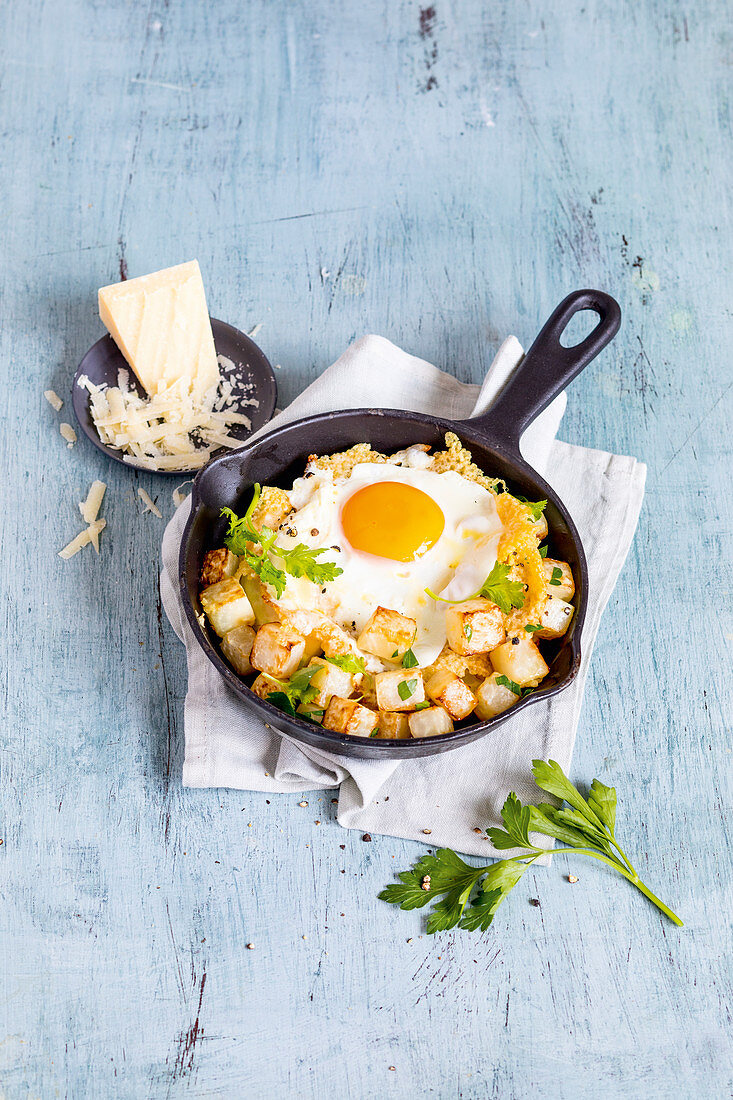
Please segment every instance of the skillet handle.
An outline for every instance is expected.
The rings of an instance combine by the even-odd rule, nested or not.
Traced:
[[[517,452],[520,437],[526,428],[575,377],[586,367],[615,336],[620,326],[621,310],[615,299],[601,291],[581,290],[570,294],[557,306],[521,362],[485,414],[472,419],[471,423],[491,439],[504,444],[509,450]],[[577,346],[566,348],[560,342],[560,338],[572,317],[581,310],[592,310],[601,318],[595,328]]]

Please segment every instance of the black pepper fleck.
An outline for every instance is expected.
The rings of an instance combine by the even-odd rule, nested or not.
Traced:
[[[518,645],[519,643],[519,638],[517,637],[513,637],[512,640],[512,644],[514,645]]]
[[[311,528],[311,537],[316,537],[319,533],[318,529],[317,528],[313,528],[312,530]]]
[[[362,836],[362,840],[365,842],[371,842],[372,838],[370,834],[366,833]]]
[[[530,905],[534,906],[535,907],[540,907],[540,903],[539,899],[535,898],[530,898],[529,901]]]

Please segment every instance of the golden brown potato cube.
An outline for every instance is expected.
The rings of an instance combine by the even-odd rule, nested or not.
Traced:
[[[474,712],[481,721],[486,721],[508,710],[521,698],[505,685],[497,683],[498,673],[492,673],[479,687],[477,691],[477,701]]]
[[[376,736],[378,729],[378,714],[361,705],[357,700],[346,699],[333,696],[330,700],[323,719],[323,727],[347,735],[366,737]]]
[[[409,714],[408,722],[412,738],[420,738],[431,737],[453,732],[454,728],[453,722],[450,716],[442,706],[434,706]]]
[[[206,587],[216,583],[228,577],[232,577],[237,567],[239,559],[226,548],[222,547],[207,552],[204,558],[201,573],[201,585]]]
[[[551,595],[565,601],[570,601],[575,594],[575,586],[572,571],[568,563],[547,558],[543,562],[543,568],[548,584],[548,590]]]
[[[212,627],[221,638],[229,631],[242,624],[251,624],[254,620],[254,613],[247,597],[239,582],[230,577],[204,588],[200,595],[201,605]]]
[[[445,709],[453,720],[460,720],[466,718],[474,709],[476,702],[475,696],[465,682],[455,674],[449,671],[436,672],[427,682],[425,690],[431,700]]]
[[[377,703],[380,710],[393,711],[412,711],[417,704],[425,701],[425,694],[422,673],[417,667],[412,669],[380,673],[375,676],[375,684]]]
[[[529,638],[514,637],[491,651],[490,658],[495,671],[516,683],[521,687],[536,687],[547,674],[549,669],[536,644]]]
[[[311,663],[311,660],[322,653],[322,647],[320,639],[315,631],[309,634],[304,636],[305,646],[303,657],[301,659],[301,668]]]
[[[357,644],[363,651],[386,660],[398,661],[411,646],[416,634],[417,625],[416,621],[395,611],[378,606],[366,623],[357,640]]]
[[[409,730],[408,717],[405,713],[382,711],[378,711],[378,717],[379,727],[378,729],[377,738],[382,739],[409,739],[411,735]]]
[[[280,680],[288,680],[298,668],[305,648],[305,639],[285,624],[269,623],[261,627],[256,635],[250,658],[251,663],[255,669]]]
[[[250,656],[255,637],[255,630],[250,625],[242,625],[229,631],[225,634],[221,644],[221,653],[238,674],[245,676],[252,673],[253,667],[250,662]]]
[[[309,662],[309,667],[320,666],[318,671],[311,677],[309,684],[314,691],[313,698],[313,704],[318,708],[326,708],[331,697],[335,695],[346,699],[353,693],[355,680],[353,675],[334,665],[327,660],[316,656]]]
[[[253,609],[256,626],[259,628],[267,623],[280,621],[282,617],[281,609],[275,600],[270,594],[266,585],[254,574],[247,574],[242,577],[241,583]]]
[[[261,699],[266,700],[269,695],[280,690],[280,688],[264,675],[260,674],[253,682],[250,686],[250,690]]]
[[[480,654],[491,650],[503,641],[506,636],[502,611],[487,599],[477,598],[449,606],[446,611],[446,632],[448,644],[453,651],[460,655]]]
[[[533,633],[533,638],[546,639],[553,639],[561,637],[567,630],[570,624],[574,610],[573,604],[551,595],[547,599],[538,620],[542,629]]]

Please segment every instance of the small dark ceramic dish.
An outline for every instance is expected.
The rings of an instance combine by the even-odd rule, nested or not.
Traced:
[[[243,442],[270,421],[276,405],[277,387],[272,367],[263,352],[245,333],[222,321],[210,318],[217,355],[223,355],[235,364],[235,372],[231,375],[234,403],[228,407],[230,411],[245,414],[251,421],[251,428],[236,424],[231,426],[229,434]],[[77,420],[82,430],[97,448],[113,459],[130,468],[148,470],[134,461],[124,461],[122,452],[102,442],[92,420],[89,392],[79,384],[79,377],[85,376],[96,385],[116,386],[119,369],[127,369],[130,376],[130,385],[135,387],[142,397],[146,395],[110,334],[105,335],[91,347],[82,360],[76,373],[72,389],[72,403]],[[167,470],[158,472],[180,477],[187,470]],[[249,404],[253,400],[259,404]]]
[[[195,479],[190,516],[183,535],[179,563],[179,580],[185,611],[197,642],[233,690],[258,716],[295,740],[323,750],[371,759],[420,757],[453,749],[492,732],[506,719],[565,688],[577,674],[581,658],[580,641],[587,603],[588,572],[582,544],[570,515],[553,489],[524,461],[519,450],[519,438],[530,423],[611,340],[619,328],[621,313],[616,301],[602,292],[587,290],[572,293],[555,310],[524,359],[486,414],[460,422],[398,410],[365,409],[326,413],[290,423],[259,438],[256,442],[212,461]],[[538,689],[499,717],[461,727],[449,734],[418,740],[366,739],[339,734],[298,718],[292,718],[254,695],[245,683],[221,657],[215,635],[199,621],[199,574],[205,552],[222,544],[225,528],[219,512],[225,505],[241,513],[250,499],[253,482],[288,487],[302,474],[308,455],[340,452],[359,442],[369,442],[377,450],[387,454],[419,442],[441,449],[446,431],[455,432],[472,454],[474,462],[490,475],[505,479],[511,491],[533,500],[547,499],[550,555],[570,563],[576,587],[574,619],[566,636],[542,648],[551,670]],[[564,348],[559,341],[572,316],[582,310],[593,310],[601,319],[592,332],[574,347]]]

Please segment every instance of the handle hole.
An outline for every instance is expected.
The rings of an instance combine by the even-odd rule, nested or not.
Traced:
[[[564,348],[573,348],[582,342],[598,325],[599,315],[592,309],[582,309],[574,314],[561,334],[559,342]]]

